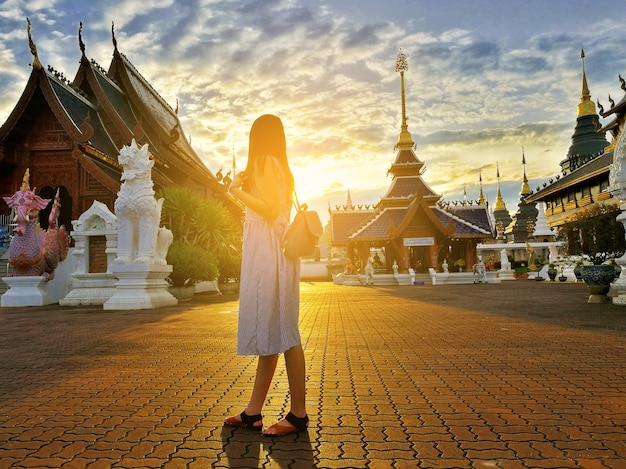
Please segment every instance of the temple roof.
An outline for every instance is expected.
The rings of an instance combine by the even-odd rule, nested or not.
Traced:
[[[408,176],[404,177],[400,176],[395,178],[394,178],[388,191],[383,197],[383,199],[404,198],[418,196],[426,199],[437,200],[441,198],[440,194],[436,194],[420,176]]]
[[[51,67],[44,69],[36,56],[36,48],[30,34],[29,22],[29,41],[34,58],[31,74],[20,99],[0,130],[0,142],[4,141],[22,118],[27,126],[30,118],[25,114],[31,105],[30,113],[36,110],[35,103],[43,98],[63,129],[87,158],[110,167],[111,171],[96,171],[95,177],[107,187],[119,186],[120,169],[117,159],[120,149],[135,139],[139,145],[148,143],[151,156],[154,160],[153,179],[157,185],[182,185],[205,195],[209,194],[208,190],[216,194],[230,206],[239,206],[236,202],[226,195],[226,189],[205,165],[193,149],[184,134],[177,114],[119,50],[115,39],[113,56],[108,72],[85,56],[85,47],[79,32],[79,42],[82,53],[78,70],[72,83]],[[110,177],[113,181],[101,181]],[[94,171],[96,166],[88,165]]]
[[[368,241],[389,240],[389,230],[395,228],[402,222],[405,217],[406,212],[406,208],[387,208],[378,213],[376,217],[369,221],[366,225],[350,236],[350,240]]]
[[[351,234],[363,226],[368,221],[373,218],[377,213],[373,210],[350,210],[348,211],[335,211],[331,212],[331,239],[333,244],[343,244],[347,242]]]
[[[541,187],[537,187],[536,191],[530,194],[526,198],[526,202],[533,202],[547,200],[548,197],[560,192],[567,191],[571,187],[583,181],[609,172],[613,159],[613,151],[603,154],[569,173],[551,179]]]
[[[486,206],[480,206],[472,209],[451,211],[436,206],[431,208],[433,213],[439,220],[441,224],[448,227],[452,224],[453,229],[450,236],[457,238],[483,238],[492,236],[488,214]]]

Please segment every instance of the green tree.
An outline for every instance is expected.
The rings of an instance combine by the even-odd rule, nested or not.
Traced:
[[[619,207],[614,205],[597,205],[576,214],[559,227],[558,238],[566,242],[566,250],[569,255],[587,255],[594,264],[600,264],[608,259],[620,257],[626,249],[626,242],[623,224],[615,220],[620,211]]]

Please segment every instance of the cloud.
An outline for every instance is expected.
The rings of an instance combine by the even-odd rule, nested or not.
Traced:
[[[114,24],[119,48],[173,108],[178,98],[183,126],[195,149],[213,171],[229,165],[235,152],[239,167],[245,163],[249,126],[258,115],[270,111],[283,117],[292,161],[305,196],[321,200],[338,197],[343,204],[348,186],[359,196],[369,193],[375,203],[391,181],[384,175],[393,158],[401,122],[400,79],[394,68],[396,53],[401,46],[408,56],[409,69],[405,76],[406,107],[409,129],[418,147],[418,156],[428,163],[424,180],[446,194],[462,194],[462,186],[477,184],[479,167],[484,168],[485,183],[493,184],[498,161],[503,175],[519,192],[521,147],[526,148],[529,176],[541,179],[558,171],[558,162],[565,156],[575,124],[581,81],[580,45],[585,46],[587,72],[592,96],[606,102],[608,93],[618,100],[622,92],[616,74],[626,71],[626,32],[623,27],[624,8],[614,8],[598,21],[581,21],[579,12],[563,10],[563,3],[545,7],[541,17],[509,19],[496,7],[480,9],[480,19],[464,7],[452,13],[444,4],[431,3],[427,8],[419,2],[358,2],[358,6],[333,1],[305,2],[297,0],[246,1],[210,0],[134,0],[90,2],[76,6],[66,0],[26,2],[9,0],[0,5],[4,28],[0,33],[0,117],[6,117],[16,103],[29,75],[31,58],[26,41],[25,16],[30,15],[41,59],[72,77],[80,54],[77,41],[78,22],[84,20],[83,35],[88,55],[107,67],[111,57],[111,20]]]

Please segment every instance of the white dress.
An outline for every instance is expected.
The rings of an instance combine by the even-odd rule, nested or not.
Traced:
[[[258,355],[263,356],[281,353],[301,343],[298,326],[299,314],[299,279],[300,261],[286,258],[280,246],[282,238],[289,224],[291,208],[282,177],[279,177],[279,194],[281,201],[280,215],[274,221],[269,221],[249,208],[246,209],[243,238],[243,246],[240,284],[237,355]]]

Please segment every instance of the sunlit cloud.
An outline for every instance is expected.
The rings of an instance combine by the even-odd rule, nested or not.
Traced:
[[[587,52],[586,67],[592,98],[607,103],[607,96],[621,97],[617,75],[626,71],[626,7],[604,0],[598,0],[581,22],[579,11],[560,0],[543,5],[543,11],[534,18],[521,0],[519,8],[525,15],[502,15],[499,2],[458,2],[453,12],[446,2],[358,2],[281,0],[240,2],[233,0],[133,0],[90,2],[7,0],[0,5],[0,87],[0,121],[4,121],[15,105],[26,82],[32,60],[26,39],[25,18],[30,17],[41,60],[72,78],[80,58],[77,35],[81,20],[87,55],[106,68],[112,57],[111,27],[114,22],[117,45],[173,109],[177,106],[186,137],[211,171],[230,168],[234,154],[238,170],[246,167],[248,130],[255,118],[264,113],[278,114],[284,121],[290,159],[300,194],[322,212],[330,205],[345,203],[348,189],[355,203],[376,203],[392,181],[386,173],[394,158],[401,121],[400,79],[393,66],[400,46],[408,56],[409,69],[405,76],[408,124],[417,148],[417,155],[426,165],[425,181],[447,199],[478,196],[479,168],[487,198],[495,200],[495,164],[500,166],[502,191],[509,209],[516,209],[523,170],[520,157],[524,148],[530,185],[556,174],[570,144],[581,87],[580,46]]]

